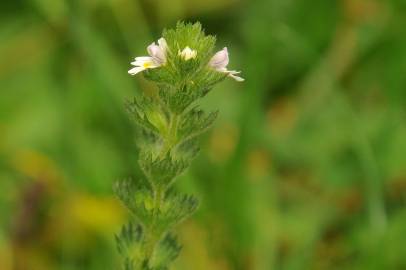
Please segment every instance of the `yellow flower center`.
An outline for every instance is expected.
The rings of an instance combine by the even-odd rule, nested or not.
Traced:
[[[150,68],[152,65],[152,63],[150,62],[145,62],[143,65],[144,68]]]

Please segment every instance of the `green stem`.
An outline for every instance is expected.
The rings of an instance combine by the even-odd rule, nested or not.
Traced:
[[[177,140],[177,132],[179,120],[179,115],[175,114],[172,114],[171,119],[166,137],[164,139],[164,145],[160,153],[159,158],[162,160],[171,149],[173,147]]]
[[[147,233],[145,240],[145,258],[148,262],[151,259],[156,245],[160,239],[163,233],[157,231],[156,228],[157,217],[159,213],[165,194],[166,186],[153,186],[154,198],[153,206],[154,210],[153,219],[151,226],[147,229],[146,227]],[[179,116],[176,114],[171,115],[171,119],[168,130],[164,139],[164,145],[158,157],[162,160],[176,143],[177,139],[177,132],[179,120]]]
[[[387,214],[385,208],[385,201],[384,199],[381,174],[371,146],[365,133],[362,129],[357,117],[353,117],[356,119],[356,141],[355,147],[365,174],[364,186],[366,194],[370,223],[372,228],[379,232],[384,232],[387,225]]]
[[[165,188],[161,187],[157,187],[154,191],[154,200],[153,204],[154,210],[153,219],[151,226],[147,228],[146,229],[147,232],[145,240],[145,259],[149,261],[151,258],[153,254],[153,252],[157,243],[160,239],[161,237],[161,233],[156,230],[156,224],[157,220],[156,218],[159,214],[159,213],[165,193]]]

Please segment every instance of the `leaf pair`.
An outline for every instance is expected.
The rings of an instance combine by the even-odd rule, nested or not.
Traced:
[[[176,177],[185,171],[185,170],[189,165],[189,161],[180,159],[177,160],[173,159],[169,152],[168,152],[164,158],[160,159],[160,157],[154,157],[152,153],[148,151],[142,151],[139,156],[139,164],[146,177],[153,187],[162,189],[167,190],[171,185]]]
[[[115,193],[123,203],[140,223],[154,231],[155,233],[159,234],[171,228],[185,219],[189,216],[194,213],[198,206],[198,201],[194,196],[181,194],[171,191],[167,192],[158,206],[154,204],[154,198],[153,193],[150,189],[143,187],[139,187],[133,180],[129,179],[115,183]]]
[[[144,260],[144,252],[146,243],[145,240],[145,232],[140,224],[131,222],[128,224],[123,226],[120,233],[116,237],[117,248],[119,252],[124,258],[124,270],[167,270],[169,264],[177,258],[180,252],[181,248],[176,238],[172,234],[168,233],[157,244],[150,260]]]

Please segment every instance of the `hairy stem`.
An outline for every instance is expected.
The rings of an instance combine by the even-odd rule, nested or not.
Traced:
[[[175,144],[177,140],[177,131],[179,120],[179,115],[175,114],[171,114],[171,120],[169,124],[168,132],[164,138],[164,145],[160,153],[159,158],[162,160]]]
[[[154,215],[154,219],[150,227],[146,228],[147,234],[145,240],[145,258],[148,262],[153,255],[154,248],[161,238],[163,234],[156,230],[157,217],[159,213],[163,199],[164,199],[166,187],[164,186],[153,186],[154,202],[153,201]],[[164,145],[159,155],[159,159],[163,159],[172,148],[175,144],[177,140],[177,131],[179,119],[179,116],[175,114],[171,114],[171,119],[168,130],[164,139]]]
[[[152,257],[153,256],[153,252],[157,243],[158,243],[162,236],[162,233],[157,231],[156,228],[157,217],[159,214],[160,208],[165,195],[165,191],[164,187],[156,187],[154,191],[154,200],[153,204],[154,210],[154,219],[150,227],[146,228],[146,232],[147,230],[144,246],[145,244],[145,260],[149,261]]]

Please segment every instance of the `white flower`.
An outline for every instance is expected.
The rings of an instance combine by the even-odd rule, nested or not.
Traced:
[[[238,71],[232,70],[227,70],[227,66],[229,62],[228,50],[225,46],[221,51],[219,51],[213,56],[209,62],[209,66],[218,71],[226,74],[230,77],[239,82],[245,81],[244,80],[244,79],[236,75],[242,72]]]
[[[147,50],[150,56],[148,56],[136,57],[134,62],[130,63],[135,66],[136,67],[134,67],[128,71],[129,74],[134,75],[142,71],[147,69],[160,67],[166,63],[166,55],[168,48],[166,41],[163,37],[158,40],[158,44],[157,46],[154,42],[147,47]]]
[[[188,60],[196,58],[197,54],[197,52],[196,50],[192,50],[189,46],[185,47],[181,52],[179,49],[178,54],[178,55],[182,57],[185,61],[189,61]]]

